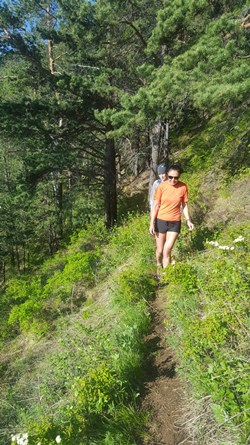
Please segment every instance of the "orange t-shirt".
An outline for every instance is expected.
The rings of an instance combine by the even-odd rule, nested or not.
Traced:
[[[181,205],[188,202],[188,190],[187,185],[182,182],[178,181],[175,185],[170,185],[168,181],[163,181],[157,188],[154,196],[154,200],[158,202],[159,206],[159,210],[157,216],[157,218],[167,221],[181,221]]]

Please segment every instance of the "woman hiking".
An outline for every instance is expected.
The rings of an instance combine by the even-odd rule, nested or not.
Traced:
[[[181,213],[182,211],[189,229],[192,232],[194,226],[190,219],[188,204],[188,186],[179,180],[182,170],[180,164],[176,163],[170,166],[167,171],[167,180],[158,185],[154,197],[154,206],[151,215],[151,219],[149,231],[151,235],[156,235],[156,256],[157,266],[166,267],[171,263],[171,251],[180,232],[181,228]]]

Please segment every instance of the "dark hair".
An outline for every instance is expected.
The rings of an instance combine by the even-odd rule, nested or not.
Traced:
[[[178,171],[179,174],[183,173],[183,169],[180,164],[181,163],[175,163],[171,164],[168,168],[167,172],[169,172],[170,170],[174,170]]]

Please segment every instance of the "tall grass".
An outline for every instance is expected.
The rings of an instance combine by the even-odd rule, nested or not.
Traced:
[[[22,333],[5,348],[2,364],[2,374],[4,385],[0,406],[0,416],[3,421],[0,439],[0,444],[13,443],[51,445],[57,443],[68,445],[105,445],[120,444],[135,445],[145,434],[146,414],[138,410],[137,402],[144,380],[143,367],[144,350],[143,339],[150,326],[150,316],[147,302],[154,297],[156,286],[152,265],[154,244],[147,234],[148,214],[143,217],[131,216],[123,228],[117,228],[105,239],[99,233],[99,240],[85,232],[83,237],[77,236],[66,251],[56,255],[54,259],[45,263],[32,279],[13,282],[14,286],[10,285],[8,291],[14,301],[20,303],[13,305],[8,322],[18,324]],[[80,301],[77,307],[70,309],[70,301],[73,287]],[[25,313],[24,304],[35,304],[37,300],[41,306]],[[41,331],[40,324],[44,320],[48,325],[47,329]],[[23,350],[16,351],[23,342]],[[86,242],[90,250],[85,252]]]
[[[164,279],[168,295],[167,312],[170,318],[166,324],[169,329],[169,336],[176,350],[179,360],[179,371],[185,379],[191,382],[194,394],[206,402],[206,411],[208,404],[212,416],[217,422],[216,431],[223,435],[224,441],[208,429],[205,435],[203,428],[201,443],[246,444],[250,433],[250,392],[249,377],[250,373],[249,356],[249,317],[250,313],[249,290],[249,224],[245,223],[225,228],[221,234],[214,239],[207,240],[206,249],[185,262],[180,262],[170,268]]]

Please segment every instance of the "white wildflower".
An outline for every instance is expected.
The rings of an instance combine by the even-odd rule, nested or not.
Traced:
[[[58,442],[58,445],[61,441],[61,439],[60,435],[58,435],[55,440],[57,444]]]
[[[216,247],[220,246],[218,245],[220,244],[216,241],[208,241],[207,243]]]
[[[15,435],[14,435],[11,437],[12,441],[13,442],[19,444],[20,438],[21,438],[21,434],[19,433]]]
[[[229,246],[219,246],[219,249],[224,250],[229,250],[230,249]]]
[[[176,264],[176,261],[174,259],[171,264],[174,265]]]
[[[244,237],[240,235],[239,237],[234,240],[234,243],[238,243],[239,242],[244,241]]]
[[[234,250],[235,248],[233,245],[230,249],[230,250]]]

